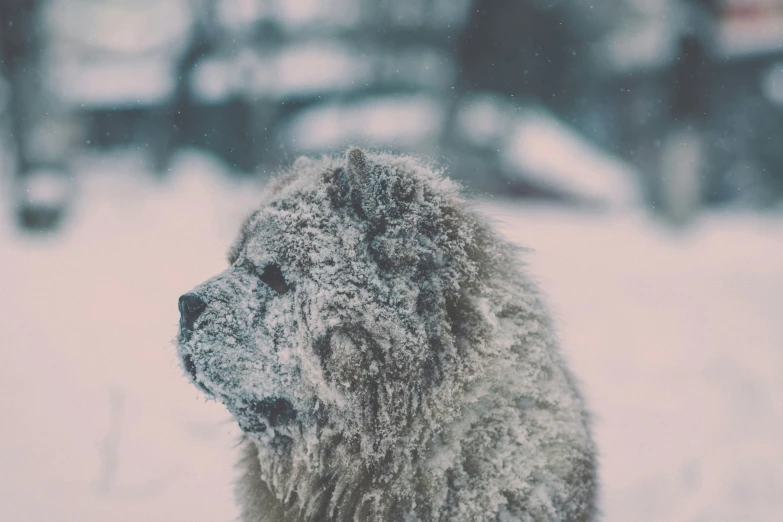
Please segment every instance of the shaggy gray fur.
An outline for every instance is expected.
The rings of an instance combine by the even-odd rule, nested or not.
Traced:
[[[208,306],[191,328],[180,332],[179,353],[194,383],[228,407],[245,432],[238,496],[245,521],[591,521],[596,519],[596,458],[585,407],[562,357],[550,319],[536,287],[525,274],[515,249],[499,238],[459,195],[458,187],[439,172],[411,158],[350,149],[344,158],[300,159],[271,184],[259,209],[248,219],[230,253],[230,268],[193,290]]]

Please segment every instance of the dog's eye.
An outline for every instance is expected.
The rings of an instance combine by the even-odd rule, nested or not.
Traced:
[[[279,294],[285,294],[290,288],[288,284],[285,280],[280,267],[274,264],[269,264],[264,267],[259,276],[262,281]]]
[[[254,273],[268,286],[278,294],[285,294],[290,288],[283,275],[280,267],[275,264],[267,264],[261,269],[248,259],[245,259],[238,265],[250,272]]]

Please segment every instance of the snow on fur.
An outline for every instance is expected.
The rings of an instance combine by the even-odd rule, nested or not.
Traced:
[[[238,495],[246,521],[284,520],[585,521],[595,520],[596,492],[595,454],[584,404],[560,353],[550,319],[537,290],[518,261],[518,256],[461,197],[457,186],[438,171],[410,157],[366,153],[354,147],[342,158],[301,159],[269,185],[261,207],[247,220],[229,255],[230,268],[192,291],[208,305],[192,326],[180,330],[179,354],[194,383],[228,406],[246,434]]]

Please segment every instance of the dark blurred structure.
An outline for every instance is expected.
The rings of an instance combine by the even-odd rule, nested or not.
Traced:
[[[614,115],[604,119],[610,123],[604,143],[609,149],[627,157],[644,172],[647,202],[677,223],[687,223],[701,205],[715,205],[733,202],[764,207],[779,204],[782,198],[783,164],[779,146],[783,109],[783,2],[776,0],[685,0],[645,13],[636,13],[636,23],[631,23],[627,31],[613,41],[614,58],[605,88],[603,105]],[[625,38],[633,32],[643,36],[637,39]],[[643,38],[657,32],[657,37]]]
[[[171,151],[186,140],[178,134],[176,104],[182,83],[181,64],[191,50],[195,13],[189,0],[171,0],[164,2],[149,0],[47,0],[40,25],[48,30],[50,46],[47,61],[41,73],[48,79],[51,94],[59,105],[77,116],[80,140],[84,147],[106,150],[116,147],[136,146],[148,151],[152,170],[159,172],[165,171]]]
[[[5,107],[13,155],[5,162],[14,174],[12,189],[16,203],[16,217],[20,225],[26,228],[43,230],[57,227],[68,203],[69,193],[65,158],[69,145],[69,130],[59,104],[49,94],[41,73],[48,36],[41,22],[42,1],[34,0],[8,0],[0,3],[0,52],[5,80]]]
[[[69,178],[67,151],[136,147],[147,151],[151,170],[165,175],[173,152],[184,145],[209,150],[225,160],[237,174],[269,171],[299,155],[319,153],[355,143],[420,153],[447,160],[451,174],[481,191],[574,202],[629,201],[628,189],[616,190],[611,185],[639,185],[651,206],[678,223],[687,223],[702,205],[739,201],[753,205],[771,205],[783,198],[783,152],[778,144],[783,130],[783,0],[608,0],[596,6],[570,0],[206,0],[5,0],[1,5],[3,62],[9,96],[5,107],[14,153],[21,223],[30,228],[52,226],[57,213],[32,212],[27,183],[40,172],[57,181],[48,184],[50,209],[66,207],[68,190],[56,185]]]
[[[594,7],[571,1],[548,2],[531,0],[476,0],[471,10],[457,49],[460,66],[460,87],[464,92],[487,91],[519,97],[524,101],[543,104],[560,113],[569,113],[591,87],[590,83],[598,79],[590,49],[591,44],[609,31],[612,23],[609,13],[596,13]]]
[[[238,2],[226,0],[210,4],[211,15],[201,17],[193,46],[204,51],[189,60],[182,97],[190,108],[191,127],[205,130],[193,133],[194,142],[227,158],[237,169],[249,171],[274,166],[300,153],[318,153],[353,142],[370,142],[400,149],[434,153],[438,145],[443,113],[457,69],[450,45],[459,33],[469,4],[466,0],[406,1],[396,2],[343,0],[330,4],[315,2]]]

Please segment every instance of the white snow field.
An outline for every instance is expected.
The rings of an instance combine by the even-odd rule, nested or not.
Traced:
[[[207,401],[183,378],[172,342],[178,328],[177,296],[224,268],[224,253],[259,192],[258,184],[232,182],[221,174],[221,165],[197,153],[184,153],[166,181],[155,181],[133,158],[94,159],[81,165],[81,196],[63,234],[52,237],[24,237],[14,230],[4,206],[0,249],[0,520],[18,522],[163,522],[234,521],[238,515],[232,499],[234,447],[239,431],[221,405]],[[731,212],[706,214],[692,230],[676,234],[649,220],[641,211],[587,212],[515,202],[481,204],[510,238],[535,250],[524,255],[550,299],[569,358],[595,414],[594,429],[602,456],[603,508],[605,522],[775,522],[783,519],[783,215]]]

